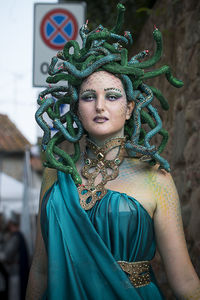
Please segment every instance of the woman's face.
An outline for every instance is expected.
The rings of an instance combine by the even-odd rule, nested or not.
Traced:
[[[92,74],[82,83],[79,95],[79,99],[78,114],[84,128],[88,133],[91,138],[96,141],[103,141],[109,138],[120,136],[124,136],[124,127],[125,121],[129,119],[132,113],[134,106],[134,102],[127,102],[126,96],[121,80],[115,76],[105,71],[100,71]]]

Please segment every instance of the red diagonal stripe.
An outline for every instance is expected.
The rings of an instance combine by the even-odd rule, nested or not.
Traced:
[[[56,22],[52,19],[49,19],[49,22],[52,23],[50,24],[56,28],[56,29],[48,39],[50,41],[52,41],[57,34],[60,33],[68,42],[69,38],[65,33],[66,32],[62,31],[62,28],[64,28],[66,24],[70,21],[71,21],[70,18],[66,18],[66,20],[62,22],[60,26],[58,26]]]
[[[65,27],[65,26],[67,23],[71,21],[70,17],[69,19],[65,20],[65,23],[64,21],[62,25],[64,26],[60,27],[61,30]],[[68,37],[64,31],[61,31],[60,32],[68,42],[69,39],[69,35]]]
[[[51,18],[50,17],[49,21],[54,28],[55,26],[56,30],[55,29],[54,33],[51,33],[53,34],[49,36],[48,40],[51,41],[52,41],[52,40],[57,34],[60,30],[60,26],[58,26],[56,22]]]

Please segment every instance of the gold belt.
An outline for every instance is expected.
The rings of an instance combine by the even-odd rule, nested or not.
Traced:
[[[129,279],[133,285],[133,286],[137,288],[140,287],[147,285],[150,283],[150,262],[148,261],[130,262],[122,261],[118,261],[118,263],[124,272],[128,274]]]

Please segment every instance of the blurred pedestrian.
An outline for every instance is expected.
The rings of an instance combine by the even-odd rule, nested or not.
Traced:
[[[19,229],[19,215],[12,211],[10,215],[7,219],[7,223],[8,237],[4,244],[3,248],[0,252],[0,262],[5,264],[9,277],[9,300],[25,300],[25,294],[28,276],[29,268],[29,259],[28,252],[25,240],[23,235]]]

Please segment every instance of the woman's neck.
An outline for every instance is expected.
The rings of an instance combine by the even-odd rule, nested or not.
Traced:
[[[122,132],[118,133],[120,132],[117,133],[112,135],[108,137],[109,136],[104,137],[106,136],[102,137],[98,137],[88,136],[89,141],[90,140],[99,147],[103,147],[109,140],[120,137],[120,138],[123,137],[124,137],[124,132]]]
[[[105,158],[109,160],[115,159],[118,155],[122,142],[123,144],[124,136],[116,136],[112,135],[114,136],[105,139],[99,140],[100,139],[94,141],[94,139],[92,139],[88,138],[86,141],[86,152],[88,157],[91,158],[95,158],[96,156],[92,149],[92,148],[87,146],[90,141],[98,147],[100,152],[101,152],[101,148],[104,153],[106,144],[108,145],[108,149],[106,150],[106,154]],[[120,138],[120,142],[118,142],[118,138]],[[111,141],[111,145],[110,143]]]

